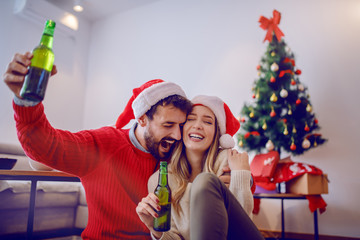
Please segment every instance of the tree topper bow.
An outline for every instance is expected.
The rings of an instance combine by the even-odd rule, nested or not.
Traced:
[[[271,18],[269,19],[263,16],[261,16],[259,20],[260,24],[260,27],[265,30],[267,30],[267,33],[265,37],[264,42],[267,40],[270,42],[272,41],[272,32],[274,32],[276,37],[278,41],[280,41],[282,36],[284,36],[283,32],[279,29],[278,24],[280,23],[281,15],[277,10],[274,10],[273,13],[273,18]]]

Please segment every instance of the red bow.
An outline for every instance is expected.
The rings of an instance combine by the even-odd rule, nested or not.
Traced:
[[[293,59],[289,59],[291,58],[286,57],[283,62],[285,63],[289,63],[289,62],[293,65],[291,66],[295,66],[295,60]]]
[[[272,32],[274,31],[276,38],[280,41],[282,36],[284,36],[283,32],[279,29],[278,24],[280,23],[281,15],[277,10],[274,10],[273,13],[273,18],[271,18],[269,19],[263,16],[261,16],[259,20],[260,24],[260,27],[265,30],[267,30],[267,32],[264,42],[267,40],[270,42],[272,41]]]
[[[290,70],[282,70],[281,72],[280,70],[279,77],[283,77],[286,73],[292,74],[294,73]]]
[[[247,132],[244,136],[245,139],[249,138],[251,135],[256,136],[260,136],[259,132],[255,131],[251,131],[253,132]]]

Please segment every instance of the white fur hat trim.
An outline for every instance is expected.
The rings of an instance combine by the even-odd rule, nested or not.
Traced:
[[[136,119],[140,118],[143,115],[154,105],[161,100],[172,95],[178,95],[182,96],[186,98],[186,94],[185,93],[181,88],[181,87],[171,82],[161,82],[163,83],[158,83],[151,86],[141,92],[136,98],[133,102],[132,105],[133,112]]]

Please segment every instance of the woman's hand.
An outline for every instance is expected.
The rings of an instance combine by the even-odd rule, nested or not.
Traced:
[[[158,203],[159,201],[158,197],[153,193],[149,193],[146,197],[142,198],[142,201],[138,203],[137,208],[136,206],[136,211],[141,221],[143,222],[156,238],[160,238],[163,234],[161,232],[155,231],[153,227],[154,219],[158,217],[158,215],[154,209],[160,210],[161,209]]]
[[[229,188],[231,179],[231,168],[230,170],[229,166],[224,166],[222,170],[223,170],[223,174],[218,178]]]
[[[229,166],[231,170],[249,170],[250,172],[249,158],[247,152],[244,152],[240,153],[236,150],[234,149],[229,149],[228,152],[228,160]]]

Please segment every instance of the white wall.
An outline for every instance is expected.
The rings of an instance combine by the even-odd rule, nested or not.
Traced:
[[[90,26],[86,21],[80,19],[79,23],[80,29],[75,35],[74,39],[67,37],[56,29],[55,30],[53,51],[55,55],[55,60],[59,73],[50,79],[47,90],[44,102],[47,116],[54,127],[73,131],[81,129],[83,125],[84,101],[86,78],[86,71],[88,55]],[[0,1],[0,54],[0,70],[2,76],[6,69],[7,65],[10,61],[15,53],[24,53],[33,49],[40,41],[45,22],[37,24],[13,14],[13,9],[15,1],[9,0]],[[12,104],[13,95],[2,81],[0,85],[0,142],[13,143],[18,143],[13,117]]]
[[[360,54],[360,1],[354,0],[284,1],[248,1],[184,0],[180,1],[161,1],[115,15],[94,23],[91,31],[85,22],[75,43],[56,35],[54,46],[59,73],[50,83],[45,102],[47,115],[54,127],[72,130],[77,130],[114,124],[130,96],[133,88],[150,79],[160,78],[180,84],[190,97],[200,94],[216,95],[224,99],[235,114],[239,113],[244,103],[251,100],[251,88],[256,77],[256,67],[266,48],[266,44],[262,42],[265,34],[257,22],[260,14],[270,18],[273,8],[283,13],[280,27],[285,34],[285,40],[296,56],[296,64],[303,72],[299,80],[309,88],[310,98],[324,137],[329,139],[329,143],[292,160],[313,164],[329,174],[329,194],[322,196],[328,204],[327,211],[319,216],[319,234],[355,237],[360,237],[358,199],[360,198],[358,173],[360,152],[358,146],[360,131],[359,125],[360,115],[357,96],[360,86],[357,68]],[[42,29],[11,14],[12,1],[0,1],[0,65],[4,69],[14,53],[32,49],[39,41]],[[289,201],[284,203],[286,208],[286,230],[292,232],[313,233],[312,217],[306,201]],[[12,95],[4,84],[0,84],[0,142],[17,143],[11,105]],[[263,200],[260,213],[255,219],[256,224],[263,229],[280,230],[280,202],[272,200]],[[84,90],[86,84],[86,96]]]
[[[358,93],[360,86],[357,68],[360,54],[360,1],[354,1],[271,1],[186,1],[159,1],[149,5],[116,15],[95,23],[92,29],[92,41],[90,46],[89,75],[86,95],[85,128],[97,127],[106,124],[114,124],[118,115],[124,107],[131,94],[131,89],[150,79],[159,78],[179,83],[191,97],[200,94],[218,95],[227,102],[234,113],[239,113],[244,103],[251,100],[251,88],[256,77],[256,66],[267,48],[263,41],[265,34],[257,22],[260,15],[271,16],[273,8],[283,13],[280,27],[285,34],[285,40],[296,56],[296,64],[303,72],[299,80],[309,88],[310,98],[324,137],[329,139],[329,143],[292,160],[313,164],[329,174],[330,181],[329,194],[322,196],[328,204],[327,211],[319,216],[319,234],[360,237],[358,200],[360,196],[358,170],[360,166],[358,145],[360,133],[359,123],[360,119]],[[287,223],[286,230],[293,232],[313,233],[313,219],[308,207],[308,202],[299,200],[285,202]],[[275,200],[263,200],[260,213],[254,220],[261,229],[280,230],[280,202]]]

